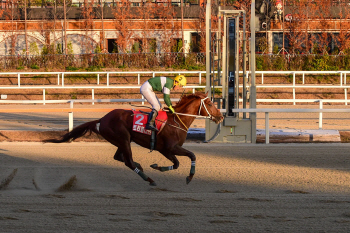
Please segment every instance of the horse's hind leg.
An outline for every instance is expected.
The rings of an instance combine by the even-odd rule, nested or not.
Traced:
[[[119,148],[118,148],[114,156],[115,161],[116,160],[124,163],[124,159],[123,154]],[[143,171],[143,170],[142,166],[138,163],[134,161],[135,166],[140,170]]]
[[[147,181],[152,185],[156,185],[156,183],[150,178],[143,173],[142,168],[142,167],[139,168],[136,166],[140,164],[134,162],[132,158],[132,155],[130,143],[130,135],[126,129],[123,130],[123,126],[119,126],[119,133],[116,133],[108,127],[101,127],[104,125],[100,125],[100,134],[109,142],[117,147],[118,149],[114,156],[114,159],[125,163],[125,165],[134,171],[146,181]]]
[[[120,143],[122,144],[117,148],[120,149],[122,154],[123,154],[123,157],[125,165],[135,172],[142,178],[146,181],[148,181],[150,185],[155,186],[156,186],[156,183],[150,178],[145,174],[144,175],[143,171],[136,167],[135,163],[132,158],[132,154],[131,149],[130,142],[126,141],[124,143]]]

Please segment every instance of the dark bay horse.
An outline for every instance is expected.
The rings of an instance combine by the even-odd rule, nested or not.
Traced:
[[[174,108],[176,114],[167,113],[168,119],[163,129],[157,134],[156,138],[157,142],[155,148],[168,159],[173,162],[173,166],[165,167],[161,167],[156,164],[151,165],[151,167],[162,172],[179,168],[179,162],[175,155],[190,157],[191,161],[191,168],[189,176],[186,179],[187,184],[191,181],[195,173],[195,165],[196,157],[192,152],[185,149],[182,146],[186,139],[188,129],[194,120],[196,116],[206,116],[217,124],[223,121],[223,117],[219,110],[214,105],[207,95],[202,93],[197,93],[183,96]],[[132,141],[146,148],[150,148],[150,144],[151,136],[137,132],[132,130],[133,122],[133,112],[130,110],[116,109],[107,114],[99,120],[88,122],[76,127],[70,132],[66,134],[59,139],[47,139],[42,142],[60,143],[72,141],[84,135],[88,132],[93,132],[99,135],[118,148],[114,156],[114,159],[125,163],[125,165],[134,171],[153,186],[157,184],[143,172],[141,165],[133,161],[130,142]]]

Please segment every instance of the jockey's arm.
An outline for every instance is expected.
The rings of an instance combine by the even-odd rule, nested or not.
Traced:
[[[171,100],[170,99],[170,95],[168,94],[164,94],[164,100],[165,104],[169,107],[172,106]]]

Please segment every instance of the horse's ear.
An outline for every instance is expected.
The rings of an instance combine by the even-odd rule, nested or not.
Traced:
[[[208,96],[208,92],[210,91],[208,91],[204,94],[207,96]]]

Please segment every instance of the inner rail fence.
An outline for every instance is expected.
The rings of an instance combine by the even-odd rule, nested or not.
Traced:
[[[202,78],[206,75],[206,71],[136,71],[132,72],[126,71],[128,72],[20,72],[18,73],[14,72],[0,73],[0,77],[17,76],[17,84],[0,86],[0,90],[13,89],[27,90],[28,89],[41,89],[43,92],[43,104],[49,103],[50,101],[46,99],[46,89],[91,89],[91,99],[95,100],[95,89],[136,89],[140,88],[141,82],[141,77],[146,76],[150,76],[154,77],[158,75],[174,76],[179,74],[190,75],[198,75],[198,85],[191,85],[185,86],[185,89],[192,89],[193,94],[198,89],[203,89],[207,87],[202,84]],[[350,87],[347,83],[347,75],[350,71],[256,71],[257,76],[261,74],[261,84],[256,85],[256,88],[292,88],[293,92],[292,102],[294,106],[299,101],[296,98],[296,89],[344,89],[344,104],[348,105],[348,94],[347,92]],[[57,85],[21,85],[21,79],[27,75],[57,75]],[[339,80],[338,84],[322,85],[311,85],[305,83],[305,75],[339,75]],[[96,75],[96,85],[81,85],[77,86],[65,83],[65,76],[72,75],[78,75],[82,75],[86,74],[91,75]],[[110,75],[115,74],[122,77],[126,75],[133,75],[137,76],[137,81],[136,85],[112,85],[110,82]],[[268,85],[264,84],[264,76],[269,75],[291,76],[292,80],[291,84],[270,84]],[[257,99],[257,102],[280,102],[284,99]],[[102,84],[100,83],[100,79],[103,74],[106,78],[106,83]],[[302,77],[302,84],[296,84],[297,77]],[[215,88],[222,89],[222,86],[218,85],[213,87]],[[246,72],[246,75],[248,79],[251,72]],[[2,96],[3,100],[7,96]],[[333,102],[342,102],[336,100]],[[249,91],[249,83],[247,87]],[[240,85],[240,89],[244,86]],[[0,104],[4,101],[0,100]],[[92,100],[92,104],[96,103]],[[244,73],[240,72],[241,76]]]
[[[269,145],[269,113],[319,113],[319,128],[322,129],[322,121],[323,113],[350,113],[350,109],[323,109],[321,100],[319,109],[232,109],[232,112],[241,113],[265,113],[265,143]],[[70,131],[74,128],[74,123],[73,112],[108,112],[113,110],[113,108],[106,108],[94,109],[84,108],[74,109],[74,102],[82,102],[73,100],[71,101],[57,101],[57,100],[51,102],[56,103],[69,103],[71,107],[67,108],[45,109],[0,109],[0,113],[2,112],[11,113],[15,113],[52,112],[68,112],[68,130]],[[84,102],[92,101],[97,102],[120,102],[120,100],[85,100]],[[135,99],[136,102],[141,100]]]
[[[322,113],[350,113],[350,109],[233,109],[232,112],[243,113],[265,113],[265,144],[269,144],[269,113],[277,113],[275,112],[282,113],[317,113],[317,111],[320,115],[319,122],[319,128],[322,129]]]

